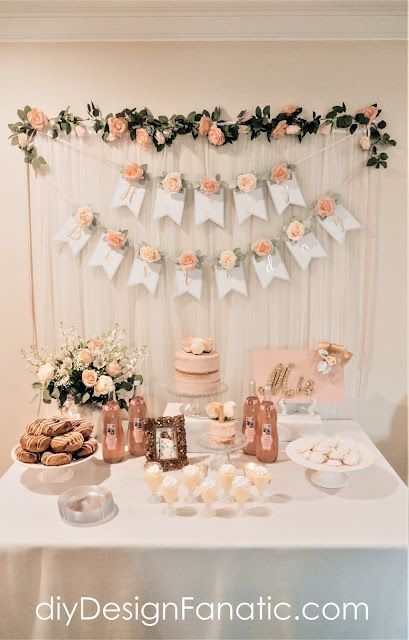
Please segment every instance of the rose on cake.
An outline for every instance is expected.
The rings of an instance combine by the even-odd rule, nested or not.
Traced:
[[[192,353],[196,355],[199,355],[203,353],[209,353],[213,351],[214,344],[212,338],[197,338],[189,337],[182,340],[181,347],[186,353]]]

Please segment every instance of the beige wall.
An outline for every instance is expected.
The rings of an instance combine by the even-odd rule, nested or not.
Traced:
[[[24,164],[20,155],[6,140],[6,123],[15,120],[15,109],[28,103],[43,108],[51,115],[69,104],[75,112],[83,112],[86,101],[92,98],[106,112],[125,106],[147,105],[156,113],[187,112],[192,109],[221,104],[234,116],[243,107],[269,103],[276,107],[291,100],[323,110],[342,99],[352,108],[373,100],[382,105],[389,129],[399,140],[399,147],[391,153],[390,167],[378,183],[373,175],[373,188],[378,189],[379,211],[377,270],[380,275],[375,308],[368,311],[375,330],[369,384],[365,395],[357,404],[356,417],[402,476],[405,472],[406,432],[405,294],[406,260],[405,232],[406,217],[406,44],[394,42],[320,43],[181,44],[0,45],[0,84],[3,94],[0,103],[0,144],[3,242],[1,252],[1,270],[3,285],[1,396],[2,446],[0,452],[0,473],[7,468],[9,451],[26,420],[34,414],[35,408],[30,402],[32,395],[19,350],[31,341],[27,244],[28,240]]]

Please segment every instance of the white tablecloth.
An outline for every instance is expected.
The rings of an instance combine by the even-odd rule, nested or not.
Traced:
[[[407,489],[356,423],[349,421],[326,421],[321,430],[354,438],[375,449],[376,461],[371,468],[350,474],[348,485],[334,492],[311,485],[307,471],[288,460],[283,452],[271,469],[271,500],[265,508],[249,504],[249,517],[238,519],[233,508],[217,504],[217,517],[205,519],[195,513],[202,505],[179,504],[177,517],[165,518],[162,505],[149,505],[143,478],[143,459],[130,458],[112,467],[97,459],[78,468],[74,480],[61,486],[40,484],[36,471],[14,464],[0,481],[1,511],[0,560],[1,638],[59,638],[148,638],[153,639],[194,638],[281,638],[367,638],[406,639],[406,593]],[[188,612],[185,621],[174,619],[174,610],[168,609],[166,620],[150,627],[135,619],[106,621],[103,616],[82,623],[76,613],[68,626],[63,611],[57,621],[57,602],[71,607],[83,596],[95,598],[100,604],[132,602],[181,602],[182,595],[196,599],[188,603],[229,601],[234,607],[241,602],[255,602],[262,596],[271,606],[280,602],[288,603],[277,612],[283,617],[290,614],[290,620],[251,620],[229,619],[227,608],[221,620],[201,621]],[[81,528],[67,525],[59,518],[57,496],[71,485],[100,482],[112,491],[119,511],[111,521],[96,527]],[[331,621],[322,616],[312,622],[299,615],[303,605],[312,601],[321,607],[326,603],[367,603],[369,619],[348,617]],[[40,621],[35,615],[36,605],[54,597],[54,620]],[[96,605],[86,600],[86,614],[93,615]],[[337,608],[328,606],[326,617],[335,616]],[[240,616],[250,617],[250,608],[242,608]],[[144,609],[147,616],[154,615],[153,607]],[[44,618],[50,610],[44,607],[39,611]],[[318,612],[314,606],[308,610],[310,617]],[[207,617],[210,610],[204,607],[200,616]]]

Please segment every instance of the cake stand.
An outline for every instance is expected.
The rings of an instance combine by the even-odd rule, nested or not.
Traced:
[[[211,400],[213,398],[224,393],[228,390],[228,386],[221,382],[216,391],[210,394],[194,394],[182,393],[176,389],[173,383],[165,387],[170,394],[189,399],[191,400],[185,405],[184,414],[185,416],[207,421],[209,419],[206,412],[206,406]]]
[[[40,481],[46,484],[59,484],[71,480],[74,476],[74,470],[80,466],[87,463],[95,456],[98,451],[98,449],[92,454],[84,458],[74,460],[69,464],[58,466],[47,466],[40,463],[33,464],[25,463],[19,460],[16,455],[16,450],[19,446],[17,445],[11,450],[11,457],[14,462],[21,466],[40,473],[38,477]]]
[[[230,454],[241,450],[248,444],[249,440],[241,432],[236,434],[232,443],[228,444],[219,444],[214,442],[207,431],[198,436],[198,443],[204,448],[214,453],[209,465],[213,470],[217,470],[223,463],[231,463]]]

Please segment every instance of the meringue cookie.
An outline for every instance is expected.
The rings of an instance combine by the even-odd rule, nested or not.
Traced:
[[[351,451],[351,452],[345,455],[342,460],[345,465],[352,466],[359,464],[360,458],[360,457],[357,451]]]
[[[327,465],[330,466],[334,467],[338,467],[342,466],[342,461],[337,459],[328,459],[327,461]]]
[[[308,448],[308,450],[303,451],[301,454],[304,459],[310,459],[311,452]]]
[[[334,449],[334,448],[329,451],[329,458],[335,460],[342,460],[343,456],[343,454],[339,453],[338,449]]]
[[[311,462],[321,464],[325,462],[326,460],[326,456],[323,454],[317,451],[312,451],[310,455],[309,459]]]

